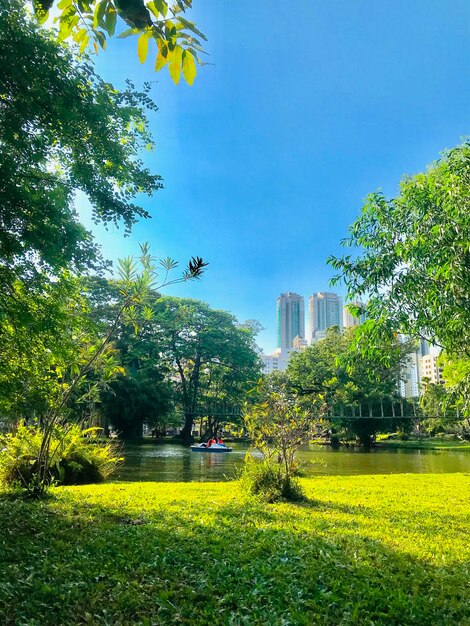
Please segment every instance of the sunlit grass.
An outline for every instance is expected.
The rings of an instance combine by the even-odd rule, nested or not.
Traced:
[[[457,450],[459,451],[466,450],[470,451],[470,441],[461,441],[454,439],[446,439],[435,437],[436,438],[424,439],[411,439],[407,440],[387,439],[383,439],[378,442],[380,447],[393,448],[413,449],[436,450]]]
[[[469,563],[470,475],[402,475],[329,477],[301,481],[311,501],[306,504],[263,504],[243,498],[238,483],[138,483],[56,488],[51,499],[40,503],[0,499],[0,623],[12,624],[264,624],[359,624],[470,624]]]

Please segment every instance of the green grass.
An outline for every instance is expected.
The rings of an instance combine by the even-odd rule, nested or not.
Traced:
[[[399,625],[470,625],[469,558],[470,476],[461,474],[324,477],[301,481],[311,501],[305,504],[264,504],[244,501],[237,483],[136,483],[54,488],[51,498],[43,502],[15,501],[6,496],[0,499],[0,624],[8,626],[163,624],[300,626],[316,624]]]
[[[450,450],[461,451],[466,450],[470,451],[470,441],[459,441],[454,439],[430,438],[428,439],[410,439],[406,440],[390,439],[382,439],[377,443],[377,447],[392,448],[416,449],[433,450]]]

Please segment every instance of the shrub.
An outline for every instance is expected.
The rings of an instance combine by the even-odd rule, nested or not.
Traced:
[[[245,460],[245,464],[241,475],[242,483],[249,494],[259,496],[267,502],[272,503],[280,500],[301,501],[305,499],[305,496],[297,478],[287,474],[283,471],[283,467],[280,463],[276,463],[271,459],[257,459],[248,454]]]
[[[51,458],[48,483],[59,483],[63,485],[69,485],[101,482],[110,476],[120,463],[119,450],[115,442],[100,443],[97,437],[98,428],[83,430],[77,425],[58,426],[54,428],[50,449]],[[21,423],[14,432],[0,436],[0,481],[7,485],[29,488],[34,484],[37,476],[38,456],[43,436],[42,428]]]

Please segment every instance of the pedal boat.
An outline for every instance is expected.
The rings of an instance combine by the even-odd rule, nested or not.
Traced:
[[[224,444],[212,444],[211,446],[207,446],[202,444],[191,445],[191,451],[196,452],[220,453],[232,452],[232,448],[228,447]]]

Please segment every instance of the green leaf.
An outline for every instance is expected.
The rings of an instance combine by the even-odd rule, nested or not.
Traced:
[[[96,5],[93,17],[93,28],[97,28],[98,26],[103,24],[103,18],[105,14],[108,1],[109,0],[101,0],[101,2],[100,2]]]
[[[106,38],[103,32],[99,31],[94,31],[95,37],[102,49],[105,50],[106,48]]]
[[[126,38],[133,35],[140,33],[140,30],[136,28],[131,28],[129,29],[128,29],[119,34],[117,38]]]
[[[196,76],[197,71],[196,68],[196,64],[193,55],[189,52],[185,51],[183,54],[183,61],[182,65],[183,73],[185,79],[188,85],[192,85]]]
[[[113,36],[115,31],[117,16],[117,12],[113,9],[111,9],[107,11],[105,18],[104,27],[110,36]]]
[[[196,28],[195,24],[189,21],[182,17],[177,18],[179,21],[183,26],[191,31],[205,41],[207,41],[207,37],[198,29]]]
[[[163,0],[154,0],[155,4],[156,7],[159,13],[164,17],[166,17],[168,9],[168,7],[167,3]]]

